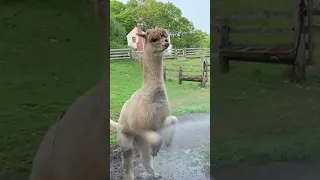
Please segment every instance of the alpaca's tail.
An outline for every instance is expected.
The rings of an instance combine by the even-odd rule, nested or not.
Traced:
[[[110,119],[110,132],[116,132],[116,131],[118,127],[118,123]]]

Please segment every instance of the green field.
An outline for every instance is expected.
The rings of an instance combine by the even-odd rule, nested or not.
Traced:
[[[117,120],[117,118],[125,101],[137,90],[142,86],[143,69],[135,61],[131,60],[111,60],[110,65],[110,114],[112,119]],[[200,82],[185,82],[181,85],[178,84],[178,79],[174,79],[178,77],[178,72],[168,72],[168,75],[166,83],[166,87],[168,94],[169,99],[172,110],[174,115],[196,112],[209,112],[210,106],[210,92],[209,83],[207,83],[207,88],[200,88]],[[194,65],[196,66],[187,69],[194,70],[199,70],[198,74],[201,74],[201,59],[190,59],[187,61],[165,60],[165,64],[168,69],[177,70],[179,65],[186,66]],[[110,141],[113,145],[115,142],[115,134],[111,134]]]
[[[224,74],[220,74],[217,69],[212,69],[211,97],[212,117],[211,156],[212,166],[219,167],[240,164],[248,164],[265,163],[279,161],[290,161],[312,159],[320,158],[320,116],[319,111],[320,101],[320,71],[318,58],[316,58],[316,65],[308,69],[309,82],[299,85],[288,82],[285,72],[288,67],[283,65],[265,64],[259,64],[244,62],[239,62],[231,61],[230,73]],[[260,1],[248,0],[239,2],[234,0],[217,1],[211,10],[217,16],[237,12],[258,12],[270,10],[281,10],[290,11],[289,7],[291,1]],[[235,42],[260,43],[291,42],[293,36],[285,34],[261,34],[253,33],[251,34],[231,34],[231,41]],[[243,27],[269,27],[290,26],[291,20],[273,19],[270,20],[260,19],[252,21],[238,21],[230,23],[234,26]],[[211,59],[212,67],[218,67],[217,59]],[[215,38],[217,43],[219,37],[217,34],[211,34]]]
[[[79,96],[86,92],[100,80],[103,68],[103,61],[105,45],[100,35],[100,29],[91,14],[91,7],[83,7],[80,2],[77,7],[68,6],[67,2],[63,3],[67,7],[61,7],[61,1],[56,3],[32,3],[0,5],[0,55],[0,160],[0,174],[12,172],[25,172],[30,170],[32,161],[39,144],[48,127],[54,123],[64,110]]]

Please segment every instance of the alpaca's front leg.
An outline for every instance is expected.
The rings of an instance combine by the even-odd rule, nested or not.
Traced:
[[[174,116],[167,116],[163,122],[162,126],[161,135],[163,139],[166,146],[169,147],[171,146],[172,141],[174,134],[174,126],[178,123],[178,119]]]

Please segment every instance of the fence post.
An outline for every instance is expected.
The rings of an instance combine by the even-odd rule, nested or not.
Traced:
[[[182,66],[179,66],[179,71],[178,69],[179,73],[178,78],[178,83],[181,84],[182,84],[182,78],[181,80],[182,76]]]
[[[229,45],[230,43],[229,26],[229,20],[227,16],[225,17],[224,17],[220,23],[220,42],[219,47],[220,49],[225,47]],[[223,72],[228,72],[229,70],[229,60],[225,58],[219,54],[220,67],[220,71]]]
[[[204,88],[205,88],[205,87],[207,80],[207,61],[205,56],[202,56],[202,78],[201,87]]]
[[[183,52],[185,59],[186,57],[186,48],[183,48]]]
[[[308,21],[307,19],[308,27],[308,59],[308,65],[314,65],[315,63],[313,56],[315,46],[314,41],[314,31],[312,27],[313,25],[313,15],[312,13],[314,8],[313,2],[314,4],[313,0],[309,0],[310,1],[307,1],[308,9],[307,13]]]
[[[163,69],[163,78],[165,82],[166,80],[166,66],[164,64]]]
[[[178,57],[177,48],[175,48],[175,59],[179,58]]]
[[[133,59],[133,54],[132,56],[133,52],[132,54],[132,49],[130,49],[129,52],[130,59]]]
[[[306,32],[305,25],[306,21],[305,16],[301,17],[300,16],[301,11],[300,8],[299,3],[302,2],[297,0],[296,6],[297,8],[297,16],[298,14],[296,26],[298,31],[297,32],[297,42],[299,42],[300,43],[296,43],[297,50],[297,54],[295,58],[296,58],[294,66],[294,70],[295,80],[299,82],[304,81],[307,79],[306,74],[306,67],[308,63],[306,56]],[[300,33],[300,28],[302,28],[301,31]],[[304,26],[299,26],[302,24]],[[298,41],[299,39],[300,41],[300,42]]]
[[[226,15],[225,18],[224,16],[220,23],[220,43],[219,47],[222,48],[228,46],[230,44],[229,29],[229,19]]]

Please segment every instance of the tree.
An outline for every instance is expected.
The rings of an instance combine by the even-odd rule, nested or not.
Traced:
[[[182,13],[180,9],[173,4],[169,2],[167,3],[159,2],[155,0],[137,0],[138,5],[134,10],[136,15],[139,22],[143,24],[143,28],[147,29],[156,27],[156,26],[165,28],[169,30],[172,35],[175,35],[181,32],[186,32],[193,29],[193,25],[187,18],[183,17],[182,18]]]
[[[202,47],[210,48],[210,35],[206,33],[205,38],[205,39],[202,43]]]
[[[122,13],[122,12],[126,10],[126,5],[123,3],[117,0],[111,0],[110,3],[110,16],[114,17],[115,16]]]
[[[113,18],[125,28],[127,34],[135,27],[138,22],[136,21],[137,17],[134,12],[135,4],[134,0],[133,1],[131,0],[125,4],[117,0],[111,0],[110,5],[110,16]]]
[[[169,2],[166,3],[154,0],[130,0],[125,4],[117,0],[111,0],[110,5],[111,17],[113,18],[125,28],[126,34],[128,34],[138,23],[142,24],[142,29],[148,29],[156,27],[161,27],[169,30],[171,39],[173,46],[177,48],[192,47],[200,47],[208,45],[208,35],[200,30],[195,30],[193,23],[186,18],[182,16],[181,10],[173,4]]]
[[[117,22],[115,18],[111,17],[110,20],[110,46],[113,48],[121,48],[126,46],[125,39],[126,41],[126,33],[125,29],[121,24]]]
[[[191,47],[198,47],[196,48],[202,47],[204,46],[207,39],[207,33],[204,32],[198,29],[195,30],[188,35],[188,39],[185,39],[189,42],[186,42],[186,46]]]

